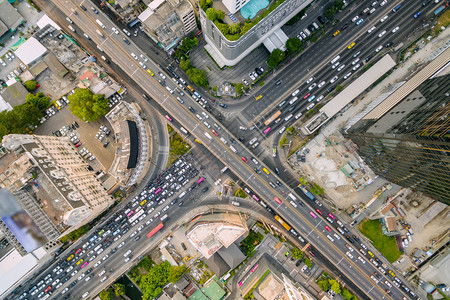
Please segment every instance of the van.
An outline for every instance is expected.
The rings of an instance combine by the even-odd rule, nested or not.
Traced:
[[[373,8],[369,11],[369,15],[373,14],[376,10],[377,9]]]
[[[320,28],[319,27],[317,23],[315,22],[312,23],[312,24],[316,30]]]
[[[179,196],[180,199],[184,197],[186,195],[186,191],[183,191]]]
[[[361,14],[365,14],[370,11],[370,8],[365,8],[361,13]]]
[[[168,215],[166,214],[164,215],[160,218],[160,221],[164,221],[165,220],[168,218]]]
[[[281,134],[286,130],[286,126],[282,127],[279,131],[279,134]]]
[[[293,114],[291,114],[284,119],[285,121],[289,121],[293,116]]]
[[[332,65],[337,62],[340,58],[339,54],[338,56],[336,56],[332,61],[331,59],[330,64],[332,64]]]
[[[101,28],[106,29],[106,26],[98,19],[96,19],[97,24],[100,25]]]
[[[306,35],[309,36],[311,35],[311,32],[307,29],[306,28],[303,30]]]
[[[237,150],[231,145],[230,144],[230,149],[235,153],[237,153]]]

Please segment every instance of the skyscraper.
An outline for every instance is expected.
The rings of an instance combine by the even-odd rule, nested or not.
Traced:
[[[398,94],[389,97],[382,103],[344,132],[344,136],[351,139],[360,155],[375,173],[398,185],[420,191],[446,204],[450,204],[450,74],[434,76],[426,80],[412,91],[402,98],[394,99]],[[404,85],[414,84],[414,78],[412,78],[412,79]]]

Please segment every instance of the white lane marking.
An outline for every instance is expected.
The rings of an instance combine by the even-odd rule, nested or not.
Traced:
[[[322,220],[320,220],[318,224],[315,226],[316,228],[321,224]]]
[[[337,264],[338,266],[340,263],[344,258],[342,257]]]
[[[135,68],[137,69],[130,75],[133,76],[139,69],[140,68]]]
[[[312,230],[305,236],[308,237],[312,232],[313,234],[314,230]]]

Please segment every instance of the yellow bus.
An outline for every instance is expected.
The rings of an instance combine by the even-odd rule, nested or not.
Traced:
[[[282,218],[277,215],[276,214],[275,218],[285,229],[289,231],[291,228]]]
[[[275,120],[281,115],[281,111],[277,111],[277,112],[264,122],[264,124],[267,126],[268,125]]]

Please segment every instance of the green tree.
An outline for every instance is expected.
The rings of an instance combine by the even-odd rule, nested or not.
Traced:
[[[319,279],[317,282],[317,284],[320,288],[322,291],[326,292],[328,291],[330,287],[330,283],[329,283],[328,279]]]
[[[277,66],[283,60],[285,56],[285,52],[279,49],[274,49],[270,55],[268,61],[267,59],[267,64],[271,67],[273,68]]]
[[[186,71],[192,68],[193,66],[191,64],[189,59],[186,59],[182,58],[180,62],[180,66],[182,69]]]
[[[29,91],[31,91],[35,89],[36,89],[37,85],[36,81],[32,80],[27,80],[29,81],[25,81],[24,84],[25,88]]]
[[[334,6],[336,10],[342,10],[344,6],[344,2],[341,0],[337,0],[334,2]]]
[[[246,22],[241,29],[241,34],[244,35],[254,26],[252,23],[248,22]]]
[[[126,286],[124,284],[116,283],[115,282],[114,288],[116,296],[121,296],[125,294],[126,292]]]
[[[186,267],[183,265],[179,266],[172,266],[169,268],[168,277],[168,281],[172,282],[173,283],[177,282],[184,273],[186,271]]]
[[[341,292],[341,287],[339,283],[334,279],[330,279],[329,282],[330,283],[330,287],[335,293],[340,294]]]
[[[312,264],[311,260],[307,257],[305,257],[304,262],[307,267],[308,265],[308,268],[312,268]]]
[[[286,130],[287,134],[291,135],[295,134],[295,128],[292,126],[288,127]]]
[[[217,11],[216,12],[215,8],[211,7],[206,10],[206,17],[213,22],[217,20],[218,16]]]
[[[111,300],[112,298],[112,294],[113,294],[111,289],[107,288],[109,289],[104,290],[101,292],[100,292],[99,296],[101,300]]]
[[[205,71],[194,68],[190,68],[186,72],[192,82],[198,86],[207,87],[209,86],[209,83],[206,76],[206,72]]]
[[[241,24],[240,23],[236,23],[228,27],[228,33],[233,34],[231,35],[238,34],[240,32],[240,28]]]
[[[95,95],[88,89],[84,88],[82,89],[76,89],[74,94],[72,94],[68,97],[70,101],[70,109],[74,115],[85,121],[95,121],[104,116],[109,110],[109,105],[108,101],[103,94]]]
[[[207,10],[207,8],[211,7],[213,2],[213,0],[199,0],[199,4],[201,8],[205,11]]]
[[[243,94],[244,90],[244,85],[240,83],[237,83],[235,89],[236,87],[236,93],[239,97],[240,96]]]
[[[26,97],[26,103],[28,103],[36,107],[41,111],[43,111],[49,107],[50,103],[50,98],[45,96],[42,92],[40,92],[35,95],[31,93],[29,93]]]
[[[195,37],[191,39],[187,38],[183,39],[182,44],[178,49],[186,53],[196,46],[197,44],[198,46],[198,41],[197,37]]]
[[[301,47],[302,43],[298,38],[294,37],[287,40],[286,44],[286,48],[290,50],[288,51],[294,52],[298,50]]]
[[[221,10],[217,10],[217,16],[216,14],[217,20],[219,20],[223,21],[224,17],[225,17],[225,13]]]
[[[303,253],[300,249],[296,248],[295,247],[292,251],[292,257],[295,259],[302,259],[303,257]]]
[[[334,6],[330,6],[330,7],[326,9],[324,14],[328,19],[332,20],[336,12],[335,8]]]
[[[345,300],[351,300],[355,297],[354,296],[347,288],[343,288],[341,292],[341,294]]]

